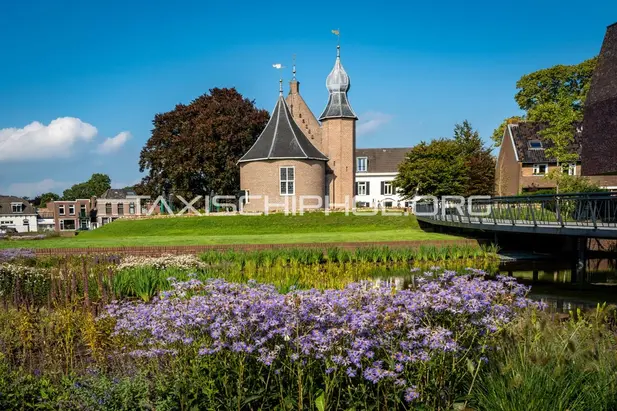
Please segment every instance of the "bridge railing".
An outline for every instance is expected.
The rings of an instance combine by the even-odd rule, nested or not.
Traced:
[[[523,226],[553,226],[557,227],[576,226],[599,228],[607,227],[612,228],[617,228],[617,193],[583,193],[579,194],[544,195],[503,197],[493,197],[489,199],[456,199],[425,201],[421,200],[416,203],[414,211],[419,217],[465,224],[505,224]]]

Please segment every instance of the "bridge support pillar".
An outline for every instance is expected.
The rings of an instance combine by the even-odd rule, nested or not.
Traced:
[[[578,282],[581,283],[586,281],[587,251],[587,239],[583,237],[578,237],[574,239],[575,244],[576,256],[573,265],[571,273],[571,282],[576,283]]]

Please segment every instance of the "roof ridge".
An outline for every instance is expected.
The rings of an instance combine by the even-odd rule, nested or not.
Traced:
[[[279,122],[280,116],[280,104],[282,97],[280,94],[276,105],[275,108],[276,109],[278,108],[277,112],[277,116],[275,126],[274,133],[269,152],[268,151],[268,156],[269,158],[272,154],[276,140]]]
[[[306,153],[306,152],[302,146],[291,123],[289,118],[289,114],[287,108],[286,102],[283,98],[283,102],[285,110],[284,109],[286,119],[289,126],[291,130],[293,136],[301,150],[303,154],[307,157],[309,157]],[[276,137],[276,132],[275,134],[275,139]]]

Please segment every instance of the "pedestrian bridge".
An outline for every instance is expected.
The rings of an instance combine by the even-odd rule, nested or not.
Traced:
[[[463,199],[421,200],[416,203],[414,211],[418,220],[422,223],[433,225],[492,232],[542,234],[590,238],[617,239],[617,193],[591,193],[552,195],[497,197],[482,199]]]

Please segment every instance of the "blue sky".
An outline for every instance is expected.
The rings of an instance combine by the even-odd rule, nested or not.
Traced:
[[[187,103],[211,88],[235,86],[243,95],[256,101],[257,106],[271,110],[277,97],[279,72],[272,68],[272,63],[283,63],[285,86],[291,75],[292,54],[297,54],[297,70],[303,96],[317,116],[327,101],[325,79],[334,62],[336,39],[330,30],[341,29],[342,61],[351,79],[350,102],[360,118],[358,147],[411,146],[423,140],[452,135],[454,124],[467,118],[486,140],[504,117],[519,113],[514,98],[516,81],[525,73],[557,64],[574,64],[598,54],[607,25],[617,21],[617,2],[600,0],[590,6],[569,0],[474,1],[408,2],[246,2],[109,0],[105,2],[26,0],[0,4],[0,144],[0,193],[32,196],[43,191],[61,191],[72,183],[83,181],[96,171],[109,174],[115,187],[139,181],[138,154],[149,136],[155,113],[168,111],[178,103]]]

